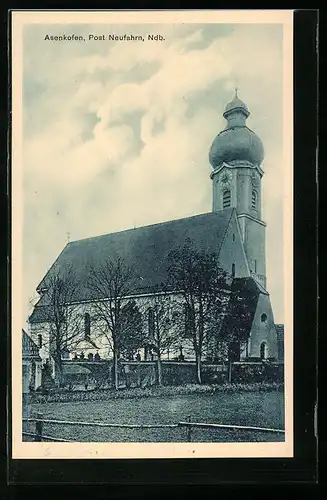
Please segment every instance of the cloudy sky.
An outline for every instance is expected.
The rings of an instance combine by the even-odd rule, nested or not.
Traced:
[[[246,102],[251,112],[247,125],[263,139],[265,150],[263,190],[263,217],[267,224],[267,276],[276,322],[283,322],[283,272],[282,183],[284,166],[282,159],[282,25],[225,24],[127,25],[34,25],[25,26],[23,42],[23,114],[24,200],[23,271],[25,318],[28,313],[28,303],[41,279],[66,244],[69,235],[70,241],[134,227],[211,211],[212,197],[208,151],[214,137],[225,125],[222,113],[226,103],[233,97],[235,84],[239,87],[239,97]],[[44,40],[45,35],[75,34],[79,35],[116,33],[149,34],[161,34],[166,40],[159,42],[87,42],[50,42]]]

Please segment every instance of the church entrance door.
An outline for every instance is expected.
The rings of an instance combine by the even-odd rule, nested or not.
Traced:
[[[263,342],[260,347],[260,358],[262,359],[266,359],[267,357],[267,346],[265,342]]]

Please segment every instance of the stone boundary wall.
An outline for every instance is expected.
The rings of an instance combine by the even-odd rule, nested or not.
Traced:
[[[272,362],[234,362],[230,370],[228,364],[211,364],[203,362],[202,367],[202,384],[245,383],[270,382],[283,383],[284,377],[284,363]],[[111,360],[107,361],[103,360],[98,362],[86,361],[63,361],[66,373],[64,377],[65,384],[64,389],[72,391],[112,389],[113,385],[113,364]],[[144,388],[158,385],[158,368],[157,361],[120,361],[119,366],[119,388]],[[164,386],[180,386],[197,383],[195,362],[178,362],[164,360],[162,364],[162,381]],[[41,387],[39,392],[43,392]]]

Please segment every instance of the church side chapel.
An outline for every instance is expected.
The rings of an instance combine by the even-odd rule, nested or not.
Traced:
[[[209,152],[209,160],[212,167],[212,212],[70,242],[64,248],[37,288],[40,297],[29,319],[30,335],[36,342],[42,337],[41,359],[50,361],[54,373],[56,364],[53,360],[51,333],[56,322],[70,323],[62,340],[61,359],[85,359],[98,361],[112,358],[116,338],[107,334],[113,324],[101,312],[108,301],[115,302],[108,314],[115,315],[120,307],[119,326],[124,325],[125,342],[118,355],[128,360],[170,359],[192,361],[196,356],[193,343],[187,334],[187,322],[184,317],[184,328],[180,327],[178,307],[184,300],[180,291],[166,285],[172,248],[182,249],[191,244],[194,251],[205,255],[216,255],[220,267],[229,281],[225,312],[221,316],[212,333],[203,343],[202,358],[211,362],[248,360],[279,359],[278,334],[267,288],[265,246],[266,225],[261,216],[262,199],[261,190],[263,171],[264,148],[259,137],[247,127],[246,121],[250,113],[246,105],[238,96],[236,91],[233,100],[226,105],[223,115],[226,120],[226,127],[214,139]],[[116,262],[121,275],[125,274],[125,287],[116,285],[116,295],[109,297],[100,278],[109,277],[109,262]],[[160,348],[146,340],[153,337],[160,321]],[[54,308],[55,283],[62,283],[61,298]],[[68,271],[68,284],[63,282]],[[133,277],[127,275],[127,269],[132,271]]]

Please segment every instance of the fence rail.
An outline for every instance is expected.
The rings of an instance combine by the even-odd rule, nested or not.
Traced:
[[[26,436],[33,437],[35,441],[39,441],[62,442],[74,442],[73,440],[69,440],[62,438],[58,438],[51,436],[47,436],[43,434],[40,435],[41,439],[35,439],[39,436],[35,433],[27,432],[23,431],[22,434]]]
[[[187,421],[183,421],[173,424],[132,424],[97,422],[73,421],[50,419],[45,419],[42,414],[37,414],[36,417],[23,418],[23,422],[35,422],[35,433],[27,432],[23,431],[23,435],[35,438],[34,441],[48,441],[71,442],[75,442],[72,440],[62,439],[43,435],[43,424],[45,423],[58,425],[79,426],[96,427],[117,428],[140,429],[154,429],[167,428],[171,429],[178,428],[186,428],[186,442],[192,442],[192,428],[219,429],[225,429],[245,431],[257,431],[267,433],[275,433],[286,434],[284,429],[269,428],[252,426],[245,426],[229,424],[204,423],[191,421],[191,416],[189,416]]]
[[[177,428],[180,424],[122,424],[99,422],[72,421],[49,419],[27,418],[23,418],[23,421],[36,422],[49,423],[61,425],[70,425],[77,426],[75,425],[84,426],[101,427],[122,428],[141,428],[139,429],[148,428]]]
[[[231,425],[223,424],[206,423],[184,422],[179,422],[178,426],[193,427],[205,428],[212,429],[221,428],[237,430],[255,431],[266,432],[281,433],[285,433],[285,430],[281,429],[270,428],[266,428],[250,426]]]

